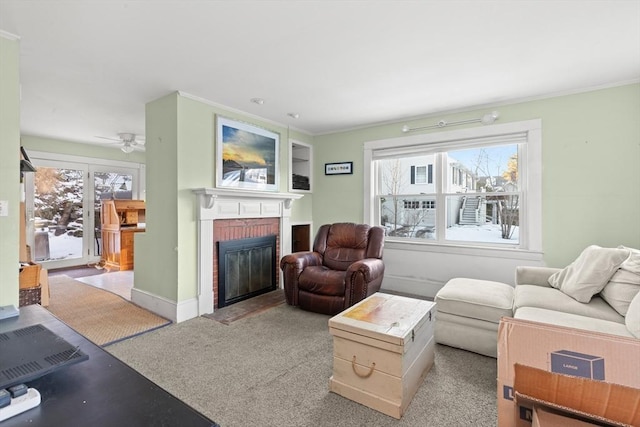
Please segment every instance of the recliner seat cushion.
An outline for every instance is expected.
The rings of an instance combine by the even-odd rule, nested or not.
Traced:
[[[307,266],[300,275],[298,281],[298,289],[306,291],[315,294],[334,296],[343,296],[345,292],[345,271],[333,270],[323,266]]]

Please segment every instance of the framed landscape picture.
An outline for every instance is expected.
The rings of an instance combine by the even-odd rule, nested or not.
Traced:
[[[216,116],[216,187],[246,189],[264,191],[277,191],[279,176],[279,134],[245,123],[218,116]]]

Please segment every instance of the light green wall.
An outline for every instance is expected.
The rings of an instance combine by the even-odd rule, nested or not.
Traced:
[[[193,188],[215,187],[215,118],[217,114],[265,128],[280,134],[280,192],[287,192],[288,156],[287,129],[282,127],[224,110],[179,94],[175,93],[147,104],[146,144],[147,172],[147,227],[145,235],[137,238],[135,245],[136,272],[135,287],[177,302],[195,298],[197,290],[197,226]],[[292,220],[311,220],[311,196],[307,195],[293,204]],[[290,131],[289,136],[303,142],[311,142],[310,136]]]
[[[177,302],[178,290],[178,234],[178,210],[177,203],[178,195],[177,186],[178,168],[177,99],[176,94],[172,94],[147,104],[146,109],[146,129],[145,133],[146,167],[146,226],[145,233],[137,233],[134,244],[135,274],[135,288]]]
[[[606,89],[496,107],[500,114],[499,123],[541,118],[543,128],[543,233],[544,259],[547,265],[559,267],[567,265],[588,245],[614,246],[621,245],[640,248],[640,83]],[[315,227],[323,223],[338,221],[362,221],[363,217],[363,143],[369,141],[403,136],[401,128],[405,123],[413,127],[430,125],[440,119],[452,121],[478,117],[488,112],[490,108],[449,115],[435,115],[429,118],[316,137],[314,141],[315,169],[313,217]],[[323,176],[322,169],[325,162],[354,161],[354,175]]]
[[[20,183],[19,160],[20,135],[19,72],[19,41],[6,38],[0,35],[0,200],[8,202],[8,216],[0,216],[0,306],[9,305],[18,306],[18,298],[19,224]]]

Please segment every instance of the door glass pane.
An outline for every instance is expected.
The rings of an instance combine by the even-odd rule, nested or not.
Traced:
[[[94,254],[98,256],[102,254],[101,251],[102,246],[101,237],[101,201],[111,199],[132,199],[132,193],[133,175],[128,173],[95,171],[94,174],[94,189],[95,193],[94,214]]]
[[[50,261],[70,259],[83,257],[83,189],[84,183],[82,170],[38,166],[34,178],[34,257],[36,261]]]

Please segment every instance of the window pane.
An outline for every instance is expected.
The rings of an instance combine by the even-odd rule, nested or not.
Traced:
[[[517,144],[508,145],[492,146],[452,151],[448,152],[448,187],[447,192],[452,193],[472,191],[484,191],[488,192],[505,191],[518,191],[518,165]]]
[[[427,182],[426,179],[426,166],[416,166],[415,172],[416,170],[415,183],[418,184],[424,184]]]
[[[36,261],[62,260],[82,257],[83,239],[83,170],[62,169],[47,167],[38,167],[34,179],[34,212],[35,240],[34,257]]]
[[[463,195],[447,197],[447,220],[445,238],[447,240],[492,243],[519,244],[519,194],[504,194],[502,195]]]
[[[386,235],[390,236],[432,240],[436,239],[435,226],[436,228],[436,205],[435,196],[384,196],[380,197],[380,206],[381,218],[380,225],[386,228]]]
[[[390,195],[432,193],[436,192],[435,180],[427,180],[427,176],[428,170],[426,165],[431,166],[434,162],[434,155],[426,155],[391,159],[377,160],[379,177],[378,195]]]

